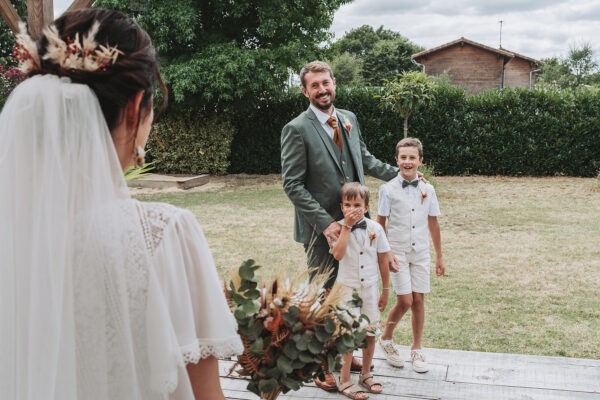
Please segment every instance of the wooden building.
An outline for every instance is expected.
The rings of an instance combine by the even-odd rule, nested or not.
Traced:
[[[530,88],[535,82],[535,74],[544,62],[501,48],[497,49],[460,37],[462,38],[425,51],[412,55],[412,59],[422,66],[423,71],[429,75],[438,75],[447,70],[451,83],[465,88],[468,95],[495,88],[513,87]]]

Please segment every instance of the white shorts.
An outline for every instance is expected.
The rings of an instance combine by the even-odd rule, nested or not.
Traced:
[[[424,251],[417,253],[413,250],[406,252],[393,252],[400,264],[398,267],[399,272],[390,272],[390,279],[393,288],[396,295],[405,295],[413,292],[420,293],[430,293],[430,256],[429,251]]]
[[[347,293],[345,300],[347,302],[352,300],[352,295],[355,289],[362,300],[362,307],[358,308],[358,307],[349,308],[350,312],[357,315],[364,314],[368,317],[371,325],[377,324],[380,319],[380,315],[378,307],[378,303],[380,295],[378,283],[370,286],[357,289],[343,285]],[[373,336],[376,334],[367,334]]]

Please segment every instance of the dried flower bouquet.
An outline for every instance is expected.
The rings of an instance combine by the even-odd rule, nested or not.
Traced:
[[[265,399],[276,399],[279,394],[298,389],[312,380],[315,375],[322,375],[325,369],[334,370],[337,355],[350,352],[359,347],[365,347],[368,322],[367,316],[352,316],[345,301],[347,295],[340,285],[335,284],[329,292],[321,289],[328,275],[316,275],[310,283],[306,283],[306,273],[299,274],[290,282],[280,277],[269,283],[259,285],[254,272],[260,267],[249,259],[231,273],[231,280],[225,292],[238,324],[238,331],[244,344],[244,351],[231,371],[240,366],[238,373],[249,378],[247,389]],[[355,292],[350,307],[359,307],[362,302]]]

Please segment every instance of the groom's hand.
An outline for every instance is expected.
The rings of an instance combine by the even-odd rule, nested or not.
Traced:
[[[323,233],[327,240],[330,248],[334,247],[332,241],[337,240],[340,234],[341,230],[341,226],[338,222],[334,221],[329,225],[327,226],[323,232]]]
[[[417,171],[417,175],[418,179],[424,182],[424,183],[429,184],[429,182],[426,178],[425,180],[423,173],[419,171]]]

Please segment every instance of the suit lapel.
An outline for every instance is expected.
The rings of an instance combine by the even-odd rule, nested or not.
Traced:
[[[307,114],[312,123],[314,128],[323,142],[329,153],[331,157],[334,161],[340,172],[343,173],[339,160],[337,156],[333,147],[334,143],[333,141],[325,131],[322,126],[318,119],[310,107],[308,108]]]
[[[342,133],[346,138],[346,143],[348,143],[349,151],[355,166],[359,178],[363,176],[362,167],[362,159],[360,156],[360,147],[356,131],[353,126],[350,133],[346,128],[344,121],[348,119],[342,112],[335,110],[337,111],[336,116],[338,121],[338,125]]]

